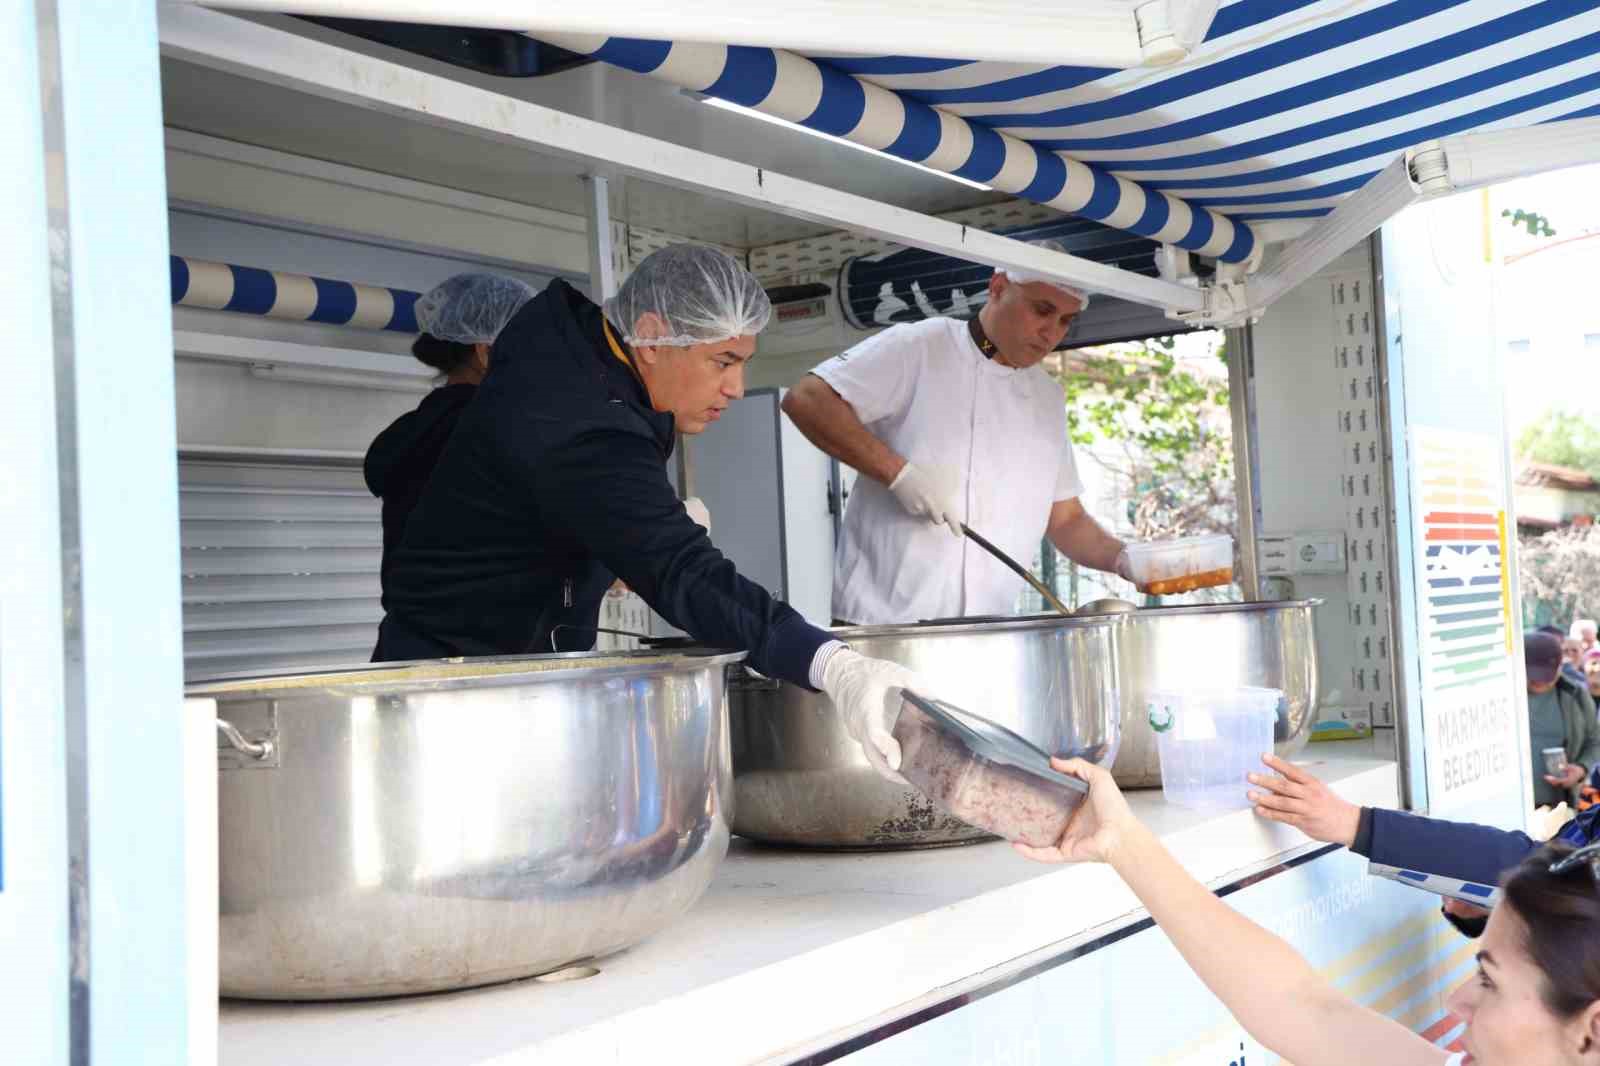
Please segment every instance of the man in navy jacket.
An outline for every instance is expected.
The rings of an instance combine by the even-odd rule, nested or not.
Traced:
[[[463,412],[394,550],[386,576],[376,661],[542,653],[592,648],[602,596],[618,577],[667,620],[708,645],[749,651],[749,664],[764,674],[827,693],[878,772],[898,780],[899,749],[890,732],[903,686],[926,688],[901,667],[854,653],[740,574],[684,509],[665,472],[677,432],[702,433],[743,390],[743,372],[772,310],[760,283],[732,258],[712,248],[674,244],[642,261],[603,310],[561,280],[522,306],[494,342],[487,374]]]
[[[1360,807],[1338,796],[1312,774],[1274,756],[1266,756],[1263,761],[1279,775],[1251,774],[1249,780],[1261,790],[1249,794],[1259,816],[1297,827],[1313,839],[1343,845],[1374,863],[1488,885],[1498,884],[1502,876],[1540,846],[1527,834],[1468,823],[1435,819],[1394,810]],[[1563,827],[1556,839],[1579,847],[1593,842],[1600,833],[1600,806],[1582,812]],[[1482,935],[1485,911],[1450,899],[1443,908],[1446,915],[1466,936]]]

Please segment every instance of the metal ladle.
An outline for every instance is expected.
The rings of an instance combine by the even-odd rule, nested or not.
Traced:
[[[1029,571],[992,543],[963,523],[961,529],[965,535],[1022,578],[1052,607],[1065,617],[1074,613],[1060,601],[1047,586]]]

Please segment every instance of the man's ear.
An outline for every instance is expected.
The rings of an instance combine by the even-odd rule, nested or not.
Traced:
[[[635,353],[642,363],[653,366],[660,360],[659,346],[651,345],[649,339],[667,336],[669,329],[668,324],[656,312],[647,312],[639,316],[634,324],[632,334],[635,339],[632,346]]]

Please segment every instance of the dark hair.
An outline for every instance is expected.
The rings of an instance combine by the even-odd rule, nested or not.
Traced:
[[[412,353],[419,361],[445,374],[449,374],[467,365],[474,356],[474,345],[443,340],[427,333],[421,333],[412,344]]]
[[[1542,625],[1536,628],[1535,632],[1539,632],[1548,633],[1563,638],[1567,637],[1568,632],[1555,625],[1548,624]]]
[[[1543,974],[1542,998],[1553,1013],[1566,1020],[1600,999],[1600,884],[1587,862],[1561,874],[1551,874],[1550,864],[1575,850],[1570,844],[1558,843],[1541,847],[1513,870],[1503,882],[1504,898],[1525,926],[1525,949]]]

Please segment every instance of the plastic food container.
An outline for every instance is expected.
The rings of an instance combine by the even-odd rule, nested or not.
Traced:
[[[1154,692],[1146,704],[1150,725],[1156,732],[1164,795],[1169,802],[1188,807],[1225,808],[1249,806],[1247,774],[1259,769],[1261,756],[1273,750],[1273,731],[1283,694],[1278,689],[1240,687],[1227,689]]]
[[[1133,581],[1141,592],[1152,595],[1172,595],[1204,588],[1230,584],[1233,579],[1233,539],[1225,534],[1210,534],[1160,541],[1127,544],[1127,548]]]
[[[938,806],[956,818],[1012,841],[1040,847],[1055,845],[1087,791],[1086,784],[1050,769],[1049,756],[1025,739],[999,725],[946,704],[925,699],[908,691],[892,731],[902,748],[901,774]]]

